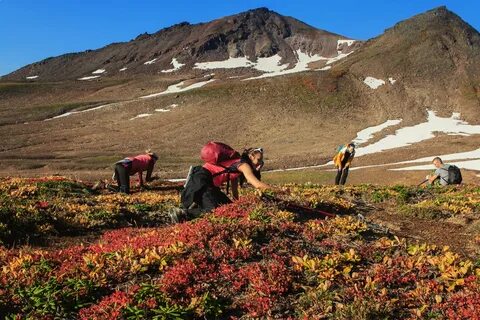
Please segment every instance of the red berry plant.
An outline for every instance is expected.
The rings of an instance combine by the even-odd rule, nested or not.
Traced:
[[[316,219],[304,220],[298,214],[282,210],[277,204],[264,202],[254,195],[245,195],[235,202],[221,207],[195,220],[174,225],[136,228],[121,228],[104,232],[98,240],[88,245],[78,244],[61,248],[10,247],[0,246],[0,317],[10,319],[248,319],[254,318],[292,319],[479,319],[480,302],[479,268],[471,261],[463,259],[449,249],[423,244],[412,244],[403,239],[371,230],[366,223],[348,215],[325,220]],[[34,206],[35,210],[47,210],[56,205],[47,197]],[[154,197],[149,197],[150,205],[155,207]],[[312,187],[308,187],[308,195],[313,198]],[[27,188],[20,193],[32,192]]]

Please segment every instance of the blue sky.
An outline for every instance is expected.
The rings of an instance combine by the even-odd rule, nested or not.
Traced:
[[[262,1],[246,0],[177,0],[173,1],[155,0],[0,0],[0,76],[28,64],[49,57],[66,53],[98,48],[113,42],[127,41],[144,32],[152,33],[170,25],[184,21],[193,23],[204,22],[227,15],[233,14],[257,7],[267,7],[284,15],[292,16],[313,26],[353,38],[364,40],[381,34],[384,30],[399,21],[438,6],[445,5],[480,31],[480,1],[476,0],[366,0],[362,1],[356,0],[329,1],[319,0],[266,0]]]

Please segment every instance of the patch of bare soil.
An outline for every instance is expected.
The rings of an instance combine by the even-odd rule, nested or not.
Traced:
[[[377,224],[387,227],[392,234],[421,243],[433,244],[439,246],[448,246],[455,252],[469,258],[477,258],[479,253],[480,248],[475,241],[476,234],[470,228],[472,222],[468,220],[458,221],[453,222],[446,220],[434,220],[405,215],[396,212],[392,212],[384,208],[377,208],[367,214],[368,219]]]

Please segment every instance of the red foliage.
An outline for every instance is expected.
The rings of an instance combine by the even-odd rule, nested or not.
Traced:
[[[99,303],[88,308],[84,308],[80,310],[79,315],[80,319],[85,320],[108,320],[121,319],[122,309],[131,302],[131,298],[126,292],[117,291],[112,294],[102,299]]]
[[[180,301],[188,301],[192,297],[198,296],[205,292],[209,287],[210,284],[218,279],[218,275],[215,264],[209,263],[206,257],[201,254],[197,254],[193,257],[188,259],[182,259],[178,261],[171,267],[166,270],[160,282],[163,293],[164,292]]]
[[[272,260],[265,263],[252,263],[239,270],[239,278],[244,280],[247,287],[247,293],[241,301],[242,307],[248,311],[251,316],[256,317],[267,315],[272,306],[279,298],[287,293],[290,289],[292,277],[285,263],[280,260]]]
[[[47,201],[38,201],[36,204],[36,208],[39,209],[47,209],[49,206],[49,202]]]

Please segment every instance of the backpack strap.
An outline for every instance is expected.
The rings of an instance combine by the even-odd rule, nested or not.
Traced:
[[[226,191],[227,195],[229,194],[230,184],[230,174],[239,172],[237,166],[243,161],[239,160],[240,161],[236,162],[235,163],[228,167],[222,166],[224,165],[216,164],[216,165],[225,169],[221,171],[212,175],[213,179],[214,178],[221,175],[226,173],[227,175],[227,184]]]
[[[448,186],[450,184],[449,181],[442,177],[439,177],[444,180],[447,184]],[[450,169],[446,169],[443,167],[439,168],[448,172],[449,170]]]

